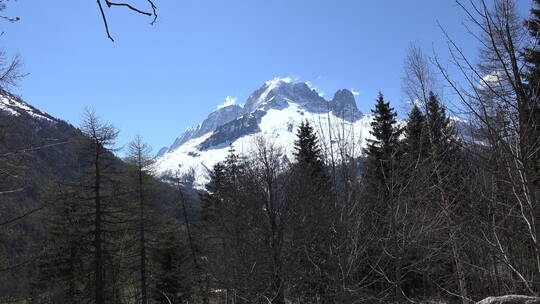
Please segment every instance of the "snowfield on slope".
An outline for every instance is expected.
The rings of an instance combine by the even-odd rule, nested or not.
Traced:
[[[36,110],[21,100],[17,100],[16,98],[10,96],[6,93],[0,92],[0,111],[3,111],[11,115],[16,116],[20,115],[19,111],[23,111],[32,117],[44,120],[51,122],[55,122],[53,120],[41,114]]]

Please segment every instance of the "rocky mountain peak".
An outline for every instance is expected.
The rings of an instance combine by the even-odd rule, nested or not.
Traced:
[[[332,110],[335,115],[349,121],[355,121],[361,118],[361,112],[358,110],[354,96],[350,90],[345,89],[341,89],[335,93],[333,98],[330,102],[330,106]]]

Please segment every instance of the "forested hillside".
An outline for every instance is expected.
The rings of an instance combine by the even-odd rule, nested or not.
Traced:
[[[16,299],[30,299],[40,302],[66,303],[72,301],[76,303],[98,295],[91,286],[101,286],[101,292],[108,297],[119,288],[134,287],[134,282],[150,268],[163,274],[165,280],[172,263],[178,267],[190,264],[180,258],[187,253],[175,241],[183,242],[184,228],[179,219],[186,222],[198,217],[192,210],[198,202],[197,195],[188,184],[190,179],[180,175],[176,186],[161,182],[151,176],[146,169],[152,164],[149,148],[138,137],[129,145],[127,157],[122,160],[114,155],[116,130],[112,125],[102,122],[92,110],[86,111],[80,129],[38,110],[6,91],[2,91],[0,107],[1,128],[0,156],[2,160],[0,171],[2,204],[0,208],[0,299],[2,303]],[[108,273],[100,283],[92,276],[96,272]],[[143,286],[160,281],[148,272],[148,282],[142,282]],[[124,282],[121,286],[108,287],[112,278]],[[177,258],[169,257],[167,252],[172,247],[179,249],[173,253]],[[156,291],[147,291],[148,298]],[[181,271],[190,271],[190,265]],[[182,202],[184,209],[178,207]]]

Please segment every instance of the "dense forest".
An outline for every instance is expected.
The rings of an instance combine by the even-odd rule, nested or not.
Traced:
[[[339,137],[344,125],[329,131],[318,131],[315,124],[306,120],[296,131],[293,158],[288,160],[283,148],[260,136],[250,153],[240,154],[231,144],[227,158],[208,170],[210,180],[203,191],[193,187],[193,176],[180,170],[169,177],[157,177],[152,174],[153,156],[142,138],[136,137],[127,148],[126,157],[117,156],[116,141],[118,130],[89,109],[77,128],[63,122],[54,129],[0,114],[0,303],[203,303],[276,303],[473,303],[489,296],[513,294],[540,296],[540,51],[536,45],[540,32],[540,0],[535,0],[528,20],[517,15],[514,1],[498,0],[491,7],[482,1],[467,6],[457,2],[466,13],[480,46],[476,62],[445,31],[450,57],[448,63],[436,55],[428,57],[418,45],[412,44],[405,59],[404,90],[412,104],[405,123],[398,123],[396,110],[382,94],[376,97],[370,140],[363,150],[360,143]],[[460,116],[449,115],[448,97],[459,103]],[[8,84],[22,75],[8,71],[0,82]],[[457,130],[455,120],[467,120],[468,130]],[[442,86],[453,93],[443,95]]]

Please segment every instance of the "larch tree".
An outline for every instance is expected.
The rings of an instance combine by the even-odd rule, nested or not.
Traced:
[[[113,153],[115,141],[118,135],[118,131],[109,123],[102,122],[93,110],[87,110],[84,114],[83,121],[81,127],[84,136],[81,140],[81,151],[80,156],[85,163],[86,173],[83,178],[83,186],[86,191],[87,199],[92,203],[89,207],[89,215],[92,220],[89,228],[92,242],[93,260],[93,277],[94,299],[96,304],[102,304],[106,303],[107,295],[107,286],[109,285],[105,280],[105,273],[107,269],[108,258],[107,245],[111,232],[109,228],[112,224],[111,219],[111,196],[106,193],[107,186],[110,182],[110,176],[113,165],[116,160]]]
[[[473,61],[448,33],[444,32],[448,42],[451,62],[461,73],[463,82],[457,82],[440,60],[436,59],[437,67],[468,113],[471,121],[479,131],[478,138],[486,144],[485,148],[477,147],[478,152],[475,156],[482,165],[477,171],[477,186],[484,193],[485,203],[491,210],[490,215],[482,220],[482,234],[479,238],[494,258],[493,264],[480,266],[513,277],[517,280],[509,280],[501,275],[496,279],[500,282],[508,282],[513,286],[519,286],[529,294],[537,294],[535,283],[540,273],[540,232],[538,219],[540,212],[538,177],[538,153],[540,142],[537,132],[538,101],[535,82],[537,70],[535,60],[538,38],[535,27],[537,12],[533,11],[530,21],[524,23],[517,12],[517,2],[510,0],[497,0],[491,4],[482,0],[475,3],[456,2],[468,16],[471,27],[476,31],[474,36],[481,45],[477,62]],[[514,250],[517,245],[514,241],[517,235],[503,228],[511,226],[514,231],[520,231],[522,250]],[[522,261],[524,255],[535,264]]]
[[[135,169],[136,186],[135,191],[136,192],[135,199],[137,202],[135,210],[137,210],[135,220],[138,232],[138,255],[140,260],[138,270],[140,277],[140,281],[141,303],[147,304],[149,300],[148,284],[149,278],[148,271],[149,267],[148,263],[149,233],[151,223],[148,214],[151,212],[149,208],[151,198],[150,187],[153,181],[151,174],[152,165],[155,159],[151,156],[151,148],[143,141],[141,137],[137,135],[130,143],[128,147],[128,155],[127,160]]]

